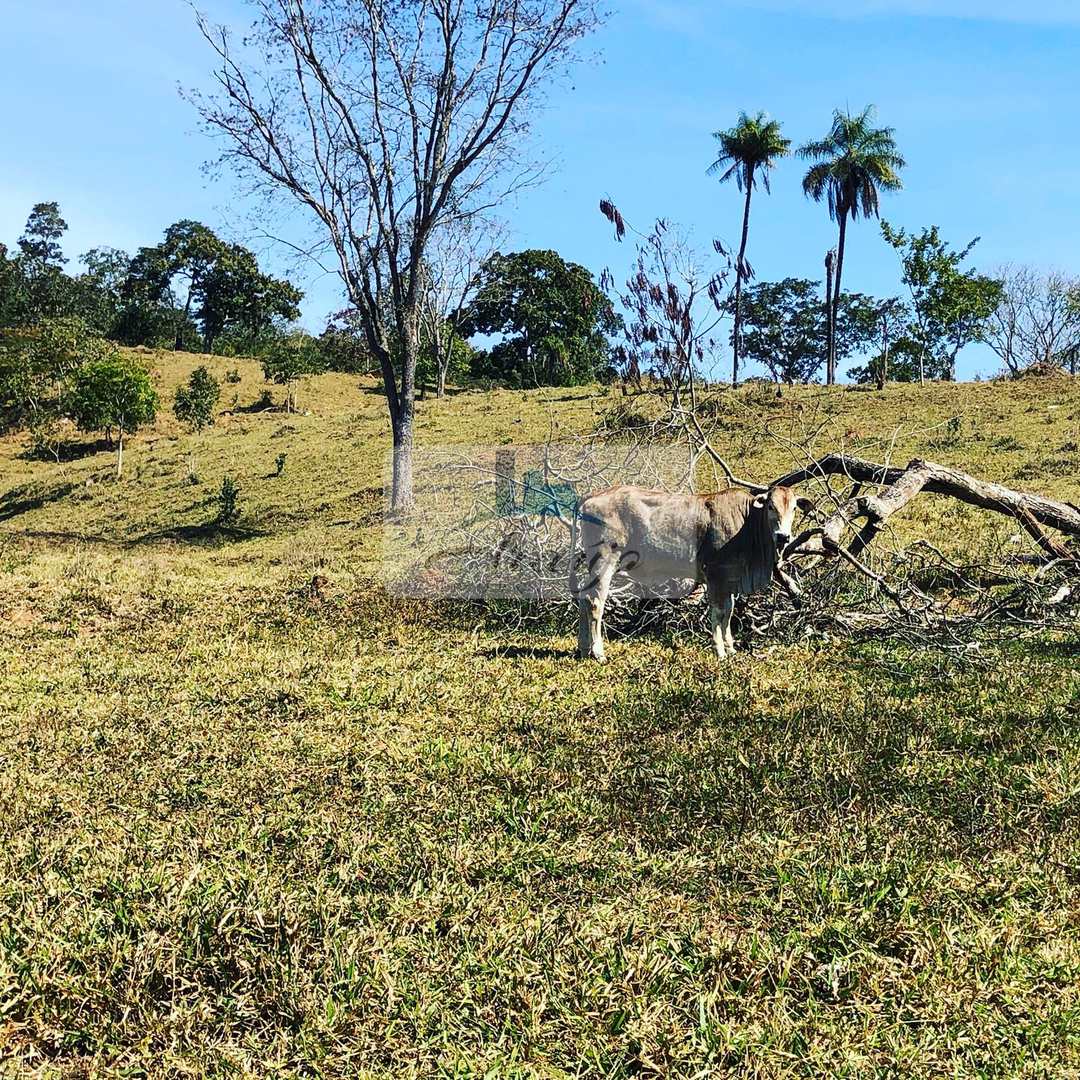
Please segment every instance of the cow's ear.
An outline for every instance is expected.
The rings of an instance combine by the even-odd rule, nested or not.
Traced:
[[[764,508],[768,499],[768,493],[762,493],[757,495],[756,495],[753,501],[753,507],[760,510]]]
[[[797,499],[797,507],[802,513],[807,514],[814,512],[816,509],[816,505],[813,500],[804,496],[802,496]]]

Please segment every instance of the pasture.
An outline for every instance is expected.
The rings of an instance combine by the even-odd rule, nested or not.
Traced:
[[[300,415],[252,408],[264,386],[256,363],[211,358],[216,376],[237,367],[212,428],[190,435],[167,415],[131,441],[121,481],[105,448],[61,464],[27,459],[23,437],[0,439],[0,1058],[10,1076],[537,1077],[1080,1076],[1080,636],[995,641],[979,664],[955,664],[900,644],[757,643],[718,669],[705,638],[652,635],[611,643],[605,668],[572,661],[574,626],[554,619],[520,628],[477,606],[390,600],[378,582],[383,464],[389,426],[378,388],[343,375],[317,376],[299,389]],[[817,429],[821,445],[895,462],[926,456],[1023,489],[1080,501],[1080,387],[1074,379],[1031,379],[1004,383],[889,387],[881,395],[837,387],[797,388],[779,401],[753,387],[719,393],[725,452],[744,474],[765,480],[791,466],[787,440]],[[428,443],[521,443],[585,429],[641,400],[587,388],[463,393],[418,404],[418,438]],[[901,526],[957,552],[1000,541],[1016,525],[929,495],[912,505]],[[203,356],[148,355],[164,400]],[[238,520],[214,526],[215,495],[227,475],[240,486]]]

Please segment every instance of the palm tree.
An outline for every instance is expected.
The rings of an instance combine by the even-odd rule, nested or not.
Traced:
[[[751,117],[745,112],[740,112],[737,124],[729,130],[713,132],[713,137],[719,141],[720,148],[717,158],[708,169],[709,175],[723,171],[719,178],[721,183],[734,177],[739,190],[745,192],[742,230],[736,272],[733,338],[733,385],[737,384],[741,345],[741,298],[743,282],[753,274],[745,259],[752,191],[760,173],[766,192],[770,191],[769,174],[777,159],[789,153],[790,141],[782,136],[780,123],[769,119],[763,111]]]
[[[803,179],[803,193],[816,201],[826,199],[830,217],[839,224],[839,238],[832,294],[827,298],[828,317],[827,383],[834,384],[836,373],[836,311],[840,296],[847,223],[848,218],[879,216],[879,191],[895,191],[903,187],[898,172],[906,164],[896,147],[893,128],[874,128],[875,107],[868,106],[855,117],[847,111],[835,110],[831,129],[824,139],[807,143],[798,150],[799,157],[815,161]]]

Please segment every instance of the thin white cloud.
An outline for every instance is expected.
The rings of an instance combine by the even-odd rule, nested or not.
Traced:
[[[734,0],[731,7],[781,12],[788,12],[832,18],[852,19],[891,16],[941,17],[990,21],[1002,21],[1033,24],[1080,25],[1080,2],[1076,0],[1037,0],[1031,3],[1020,0]]]

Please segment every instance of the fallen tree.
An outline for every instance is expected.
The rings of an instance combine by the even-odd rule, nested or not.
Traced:
[[[845,549],[856,559],[881,531],[889,518],[922,492],[948,496],[977,507],[1014,517],[1050,558],[1069,559],[1074,557],[1061,541],[1047,534],[1043,526],[1080,538],[1080,508],[1072,504],[1010,489],[1000,484],[984,481],[951,467],[915,458],[905,468],[889,467],[845,454],[830,454],[774,480],[774,485],[796,486],[815,478],[840,475],[857,485],[845,501],[834,510],[814,537],[807,533],[788,549],[790,554],[837,554],[845,528],[862,519],[862,526]],[[872,484],[884,489],[870,496],[859,493],[862,484]],[[805,546],[816,538],[818,546]]]

